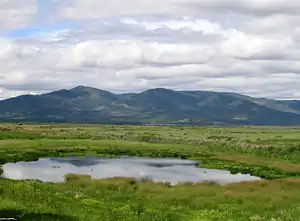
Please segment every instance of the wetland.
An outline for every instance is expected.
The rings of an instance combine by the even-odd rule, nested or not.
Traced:
[[[0,181],[0,217],[15,217],[21,220],[87,220],[164,221],[196,221],[235,220],[239,221],[258,220],[294,221],[300,218],[300,127],[237,127],[221,128],[213,127],[123,126],[48,124],[49,125],[33,124],[22,125],[14,124],[1,124],[0,129],[0,161],[2,177]]]

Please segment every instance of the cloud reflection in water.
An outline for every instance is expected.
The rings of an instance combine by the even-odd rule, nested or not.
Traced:
[[[99,179],[117,177],[133,177],[139,179],[145,177],[151,178],[155,182],[163,181],[164,182],[170,182],[174,184],[185,182],[190,182],[213,181],[220,184],[225,184],[244,181],[260,180],[260,178],[248,175],[238,174],[233,175],[228,171],[224,170],[208,169],[194,167],[197,162],[193,161],[173,159],[156,159],[148,158],[126,157],[122,157],[119,159],[108,159],[97,157],[67,157],[65,158],[42,158],[34,162],[26,162],[8,163],[3,165],[4,175],[7,178],[20,180],[21,179],[35,179],[47,182],[64,182],[64,175],[69,173],[82,174],[86,174],[91,176],[95,179]]]

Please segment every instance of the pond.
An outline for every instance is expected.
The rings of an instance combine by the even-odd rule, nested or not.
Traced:
[[[146,177],[150,179],[154,182],[169,182],[173,185],[186,182],[195,182],[212,181],[221,184],[226,184],[245,181],[261,180],[260,178],[249,175],[241,174],[232,174],[228,171],[222,170],[199,168],[195,167],[201,162],[194,161],[175,159],[143,158],[135,157],[123,157],[111,159],[98,157],[66,157],[62,158],[41,158],[37,161],[27,162],[7,163],[2,166],[4,172],[3,176],[6,178],[19,180],[28,179],[34,179],[46,182],[65,182],[64,175],[71,173],[74,174],[86,174],[95,179],[100,179],[118,177],[132,177],[137,179],[141,179]]]

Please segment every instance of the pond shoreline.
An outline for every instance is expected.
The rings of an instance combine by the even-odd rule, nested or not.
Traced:
[[[37,161],[24,162],[8,163],[3,165],[4,174],[3,178],[23,180],[30,179],[36,179],[45,182],[63,182],[66,174],[76,174],[87,175],[94,179],[102,179],[118,177],[131,177],[140,180],[146,179],[155,182],[165,182],[175,186],[179,183],[185,183],[214,182],[221,184],[227,184],[247,181],[260,180],[260,178],[252,176],[248,174],[231,174],[230,171],[196,167],[202,162],[170,158],[160,158],[138,157],[121,156],[118,158],[110,158],[85,156],[86,157],[71,157],[49,158],[41,158]]]
[[[228,160],[214,158],[214,156],[210,154],[202,154],[194,156],[188,156],[184,155],[177,159],[200,161],[203,163],[200,165],[196,165],[200,168],[228,170],[233,174],[247,174],[269,180],[286,178],[295,177],[300,177],[300,172],[287,172],[277,168],[265,166],[249,164],[247,163],[240,163]],[[120,148],[112,148],[108,151],[111,154],[107,154],[107,149],[93,153],[89,152],[84,148],[81,149],[77,147],[76,148],[64,149],[55,148],[36,151],[26,152],[21,152],[15,156],[10,159],[2,160],[0,167],[0,175],[1,173],[1,165],[8,163],[20,162],[21,161],[27,162],[32,161],[36,161],[40,158],[55,157],[68,157],[72,156],[81,157],[87,156],[94,157],[101,157],[110,159],[114,158],[118,158],[124,156],[123,153],[126,153],[126,149],[122,151],[122,155],[118,154],[120,152]],[[132,155],[125,155],[131,157],[148,157],[153,158],[157,157],[164,158],[173,158],[174,153],[168,154],[168,152],[162,153],[158,151],[150,153],[146,152],[143,153],[139,152],[127,151]]]
[[[131,156],[185,159],[203,161],[200,167],[230,170],[233,173],[250,173],[265,180],[219,185],[212,182],[204,182],[197,184],[185,183],[181,185],[171,186],[165,183],[154,183],[146,179],[138,182],[131,178],[114,178],[97,180],[85,175],[67,174],[65,183],[46,183],[35,180],[18,180],[0,179],[0,216],[9,217],[18,217],[24,215],[25,220],[68,220],[72,221],[91,220],[155,221],[204,220],[238,220],[242,221],[251,220],[298,220],[300,212],[295,206],[300,200],[299,177],[300,170],[299,139],[300,128],[265,128],[260,127],[252,128],[200,128],[150,127],[110,126],[70,125],[66,127],[59,125],[4,125],[8,132],[0,134],[0,163],[37,160],[41,157],[90,156],[99,156],[109,158],[113,158],[124,155]]]

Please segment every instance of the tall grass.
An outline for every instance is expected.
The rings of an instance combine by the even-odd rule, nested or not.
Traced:
[[[206,183],[196,184],[189,183],[173,186],[161,183],[154,183],[147,179],[139,181],[129,178],[116,178],[100,180],[93,180],[90,176],[69,174],[65,178],[66,182],[61,184],[47,183],[36,181],[14,181],[0,178],[0,217],[22,217],[22,220],[123,220],[155,221],[160,220],[170,221],[185,220],[189,221],[216,220],[235,220],[239,221],[258,220],[298,220],[300,216],[298,205],[300,201],[299,179],[300,173],[300,145],[299,128],[277,127],[223,128],[175,127],[108,126],[90,125],[21,125],[5,124],[0,127],[0,165],[9,162],[37,160],[42,157],[77,155],[98,155],[110,157],[117,157],[122,155],[190,159],[199,160],[204,163],[201,167],[209,168],[226,169],[234,173],[248,173],[266,179],[261,181],[239,183],[221,186],[213,183]],[[4,172],[0,169],[0,175]]]
[[[64,184],[43,183],[35,181],[18,181],[0,180],[0,186],[4,187],[1,194],[0,216],[8,210],[16,212],[10,215],[20,215],[21,210],[27,221],[37,216],[42,220],[138,220],[150,221],[167,220],[239,220],[243,221],[256,219],[261,220],[297,220],[300,214],[299,210],[295,209],[295,205],[300,201],[299,180],[256,181],[220,186],[208,183],[193,185],[165,186],[148,182],[135,183],[128,179],[89,180],[84,177],[69,180]]]

